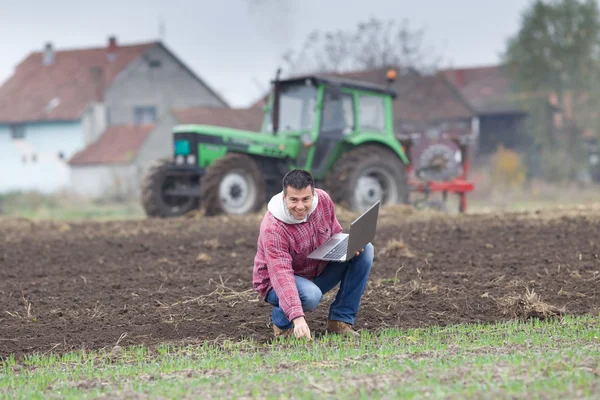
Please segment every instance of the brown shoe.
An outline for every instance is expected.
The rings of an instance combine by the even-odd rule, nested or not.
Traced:
[[[352,325],[346,323],[341,321],[328,320],[327,325],[327,332],[330,333],[342,334],[342,335],[358,337],[361,335],[352,329]]]
[[[274,337],[288,337],[293,335],[293,328],[283,330],[279,328],[274,324],[273,325]]]

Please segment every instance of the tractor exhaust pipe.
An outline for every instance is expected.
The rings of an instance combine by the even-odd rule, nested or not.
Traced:
[[[281,67],[277,71],[276,76],[274,82],[273,97],[273,103],[271,112],[272,120],[272,128],[274,134],[278,132],[279,113],[280,103],[280,81]]]

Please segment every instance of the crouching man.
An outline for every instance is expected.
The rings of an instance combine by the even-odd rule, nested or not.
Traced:
[[[347,262],[331,262],[308,259],[308,255],[336,233],[341,232],[342,228],[336,216],[334,205],[330,197],[324,190],[316,189],[313,177],[308,171],[294,170],[287,173],[283,179],[283,190],[269,201],[267,211],[261,222],[253,273],[253,287],[272,307],[272,321],[275,336],[288,336],[292,334],[299,338],[312,339],[310,329],[305,318],[305,312],[312,311],[316,308],[325,294],[340,284],[335,300],[330,306],[327,324],[327,332],[358,336],[353,326],[370,272],[375,249],[370,243]]]

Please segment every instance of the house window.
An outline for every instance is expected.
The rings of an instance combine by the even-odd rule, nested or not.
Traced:
[[[156,120],[156,107],[152,106],[146,106],[142,107],[134,107],[134,124],[153,124]]]
[[[384,98],[379,96],[360,96],[359,100],[360,104],[359,109],[359,119],[360,129],[364,131],[377,132],[381,132],[385,131],[385,109]]]
[[[10,125],[11,138],[14,140],[21,140],[25,138],[25,126],[22,124],[18,124],[14,125]]]

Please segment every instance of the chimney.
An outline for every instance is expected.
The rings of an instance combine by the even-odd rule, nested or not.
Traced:
[[[94,100],[98,102],[102,102],[104,97],[104,72],[102,67],[96,66],[90,67],[90,72],[94,93]]]
[[[47,42],[44,49],[43,56],[43,64],[46,65],[50,65],[54,63],[55,59],[55,53],[51,42]]]
[[[117,40],[115,36],[110,36],[108,39],[107,54],[107,58],[111,61],[116,57],[116,53],[118,48]]]

